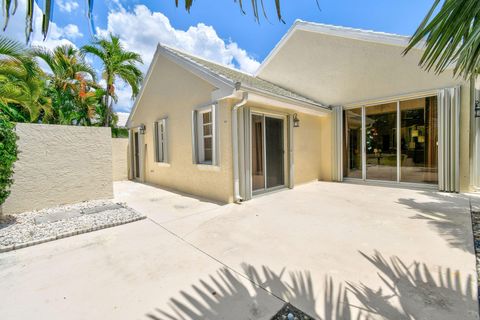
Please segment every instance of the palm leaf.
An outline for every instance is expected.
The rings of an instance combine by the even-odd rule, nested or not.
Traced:
[[[436,0],[412,37],[408,46],[403,53],[406,54],[416,47],[423,45],[424,51],[420,60],[419,65],[428,71],[433,70],[436,74],[441,73],[452,66],[455,75],[467,78],[478,73],[478,69],[480,65],[480,3],[476,0],[445,0],[439,10],[440,0]]]

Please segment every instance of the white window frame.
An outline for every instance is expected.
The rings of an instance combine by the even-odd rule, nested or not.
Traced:
[[[204,165],[209,165],[218,166],[218,158],[217,147],[218,143],[217,138],[217,114],[216,110],[215,105],[208,105],[208,106],[195,109],[193,112],[193,117],[192,121],[193,131],[193,159],[194,163]],[[204,139],[206,138],[211,138],[212,143],[211,152],[211,160],[205,160],[205,152]],[[211,122],[207,123],[203,123],[203,115],[206,113],[211,113]],[[205,137],[204,133],[204,126],[211,126],[211,133]]]
[[[154,123],[154,138],[155,162],[160,163],[168,163],[168,143],[167,117],[159,120]]]

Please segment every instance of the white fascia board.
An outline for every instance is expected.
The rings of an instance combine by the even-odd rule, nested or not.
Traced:
[[[410,38],[409,36],[400,35],[382,32],[352,28],[304,21],[300,20],[296,20],[292,26],[277,44],[265,59],[255,73],[257,77],[265,67],[276,55],[296,31],[304,31],[351,39],[382,44],[404,47],[408,46]],[[421,50],[425,47],[425,42],[422,41],[416,45],[415,48]]]
[[[179,65],[206,81],[210,83],[218,89],[214,90],[222,93],[227,92],[231,92],[234,88],[234,84],[230,81],[219,76],[201,67],[195,63],[176,55],[165,49],[162,45],[158,44],[153,58],[143,82],[139,93],[135,101],[125,126],[130,127],[131,120],[143,95],[144,89],[150,78],[156,63],[160,54],[175,63]]]
[[[271,97],[274,99],[281,101],[285,101],[293,104],[307,106],[305,107],[316,109],[331,110],[331,107],[320,103],[316,103],[312,101],[311,103],[297,99],[288,97],[287,96],[279,95],[253,87],[247,86],[245,86],[241,84],[240,88],[246,90],[244,91],[248,91],[258,93],[265,96]]]
[[[126,123],[124,127],[130,128],[131,122],[131,120],[137,108],[138,104],[142,97],[145,89],[145,87],[148,82],[153,71],[155,65],[157,61],[159,53],[158,47],[158,45],[154,55],[151,63],[147,72],[147,74],[142,83],[139,94],[137,96]]]
[[[160,44],[159,44],[157,48],[161,54],[173,62],[181,66],[199,77],[204,80],[210,83],[218,89],[234,89],[235,84],[231,80],[227,79],[192,61],[188,59],[171,52]]]
[[[253,92],[249,92],[248,97],[248,103],[257,103],[267,105],[271,107],[280,108],[286,109],[302,113],[318,116],[325,116],[331,113],[331,110],[306,104],[293,103],[289,101],[284,100],[277,98],[273,98],[268,96]]]

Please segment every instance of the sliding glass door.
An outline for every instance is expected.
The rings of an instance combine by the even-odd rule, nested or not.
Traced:
[[[252,114],[251,123],[251,127],[252,181],[252,191],[257,192],[285,185],[285,174],[284,147],[285,143],[284,132],[284,118],[264,115],[265,114]]]
[[[430,96],[411,100],[395,101],[388,103],[345,110],[344,114],[343,153],[343,167],[344,177],[368,180],[374,180],[415,183],[438,184],[438,149],[437,96]]]

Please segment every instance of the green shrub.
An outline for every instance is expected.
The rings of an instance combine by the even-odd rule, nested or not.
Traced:
[[[13,182],[12,178],[13,172],[13,165],[17,158],[17,146],[16,144],[17,136],[14,130],[14,124],[8,120],[6,116],[0,114],[0,184],[0,205],[4,203],[10,193],[10,187]]]

